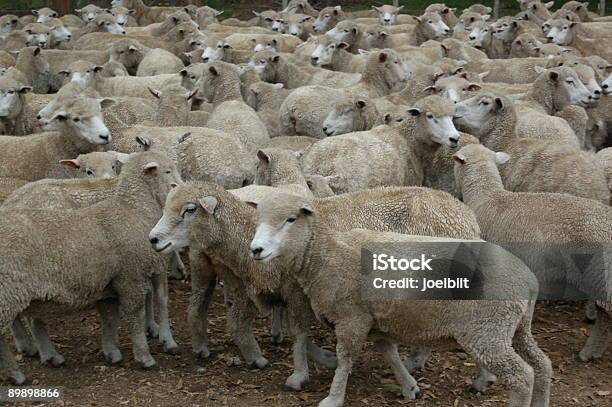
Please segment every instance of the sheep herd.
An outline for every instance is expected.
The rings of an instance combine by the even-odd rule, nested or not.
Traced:
[[[156,366],[146,337],[156,337],[166,353],[178,352],[170,318],[187,318],[194,357],[210,358],[208,314],[217,284],[222,281],[229,333],[245,363],[264,370],[269,364],[253,332],[254,318],[272,313],[271,341],[280,343],[287,332],[293,339],[292,371],[283,386],[301,392],[311,376],[309,360],[334,371],[328,395],[318,407],[337,407],[345,404],[347,383],[367,340],[372,341],[395,377],[403,398],[416,399],[421,391],[412,371],[423,367],[438,341],[454,340],[476,363],[478,373],[471,386],[480,393],[497,380],[505,384],[509,407],[549,407],[553,368],[531,328],[537,299],[566,299],[551,287],[572,287],[588,299],[585,314],[594,324],[582,349],[574,349],[582,363],[605,358],[612,329],[612,61],[612,18],[596,16],[584,3],[569,1],[553,12],[553,2],[519,0],[520,14],[493,19],[491,8],[477,3],[462,11],[431,3],[420,17],[401,13],[402,7],[385,5],[362,11],[347,12],[339,5],[316,10],[305,0],[291,0],[283,11],[254,11],[251,20],[227,19],[210,6],[148,7],[140,0],[113,0],[109,10],[91,4],[64,16],[49,8],[32,11],[32,16],[0,16],[0,280],[0,381],[20,385],[29,382],[12,351],[39,357],[43,365],[62,366],[66,361],[49,336],[45,321],[54,311],[69,312],[95,307],[101,320],[101,349],[107,364],[123,361],[118,338],[119,321],[127,322],[134,360],[147,370]],[[363,252],[374,243],[416,248],[439,243],[441,259],[451,258],[457,245],[478,247],[480,282],[477,298],[420,301],[371,296],[364,291]],[[191,280],[191,296],[184,315],[169,315],[169,279]],[[603,260],[585,268],[569,266],[564,255],[580,244],[596,245]],[[336,352],[319,347],[310,332],[314,322],[334,332]],[[413,347],[413,353],[402,361],[397,345]],[[511,249],[529,243],[531,251]]]

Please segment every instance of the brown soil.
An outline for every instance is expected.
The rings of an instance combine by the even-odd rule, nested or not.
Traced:
[[[282,384],[291,371],[291,347],[289,341],[281,346],[268,345],[269,318],[263,317],[256,321],[256,334],[271,365],[263,370],[251,370],[237,361],[238,351],[225,331],[225,315],[219,290],[211,311],[211,347],[215,354],[209,361],[197,361],[191,355],[189,332],[185,318],[190,286],[183,282],[173,282],[170,287],[174,337],[181,346],[180,354],[172,356],[162,353],[158,342],[151,340],[152,352],[160,367],[153,371],[141,371],[133,361],[125,327],[121,329],[121,347],[125,360],[121,366],[106,366],[99,350],[99,323],[94,312],[51,316],[47,319],[50,333],[59,350],[66,357],[67,365],[56,369],[40,365],[37,359],[20,357],[23,369],[37,386],[64,386],[64,401],[52,403],[28,403],[37,406],[200,406],[256,407],[261,406],[313,406],[325,396],[333,373],[312,365],[311,381],[304,392],[294,393],[283,391]],[[416,374],[422,391],[422,398],[415,401],[404,401],[390,371],[376,352],[370,347],[363,353],[349,380],[346,407],[407,405],[429,407],[439,406],[448,407],[505,406],[507,394],[502,384],[496,384],[484,395],[471,393],[466,389],[476,368],[468,356],[451,346],[436,349],[425,370]],[[553,361],[554,370],[551,407],[599,407],[612,406],[612,348],[600,362],[586,364],[576,361],[575,356],[585,342],[589,326],[584,323],[583,305],[578,304],[539,304],[533,329],[540,345]],[[315,339],[329,349],[333,349],[331,332],[315,328]]]

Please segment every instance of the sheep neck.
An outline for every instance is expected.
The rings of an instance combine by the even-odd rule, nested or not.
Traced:
[[[517,140],[516,128],[517,120],[516,112],[513,106],[506,106],[506,108],[496,114],[493,119],[486,122],[480,129],[476,129],[475,135],[484,146],[494,151],[504,151]]]
[[[553,85],[546,75],[540,75],[533,84],[530,89],[521,100],[527,102],[531,102],[536,103],[544,108],[547,114],[554,115],[557,110],[561,110],[556,107],[552,96],[554,90]]]
[[[160,201],[160,197],[152,191],[150,186],[146,183],[143,177],[146,176],[141,173],[133,174],[141,168],[133,168],[132,171],[126,171],[119,176],[116,187],[112,205],[128,209],[130,208],[139,210],[142,217],[149,219],[154,225],[161,216],[164,202]]]
[[[337,49],[334,53],[330,69],[334,71],[341,71],[345,69],[351,65],[354,55],[343,49]]]
[[[297,66],[283,59],[284,60],[279,61],[280,64],[275,78],[273,78],[272,82],[279,83],[283,83],[286,87],[291,89],[296,88],[300,86],[304,86],[308,81],[308,74],[304,70]]]
[[[475,209],[479,206],[487,203],[485,202],[491,195],[504,190],[503,184],[498,170],[495,163],[487,159],[469,163],[462,164],[461,171],[463,172],[462,183],[462,190],[463,202],[467,204],[470,208]]]
[[[224,102],[234,100],[243,101],[242,94],[240,88],[240,80],[239,76],[235,75],[231,75],[226,72],[218,78],[218,82],[215,87],[213,97],[211,102],[216,106]]]
[[[377,59],[374,64],[369,60],[362,74],[362,78],[355,86],[355,88],[365,89],[370,97],[378,97],[388,95],[391,91],[394,85],[387,82],[386,76],[384,71],[383,64],[379,63]]]
[[[185,106],[175,105],[160,103],[157,110],[157,120],[160,124],[160,126],[168,127],[173,126],[184,126],[188,124],[189,108]]]
[[[287,185],[295,184],[308,188],[306,181],[296,160],[296,162],[290,164],[285,162],[284,165],[272,165],[270,169],[270,180],[271,186],[276,187]]]
[[[441,146],[441,145],[430,140],[428,136],[424,137],[419,132],[417,120],[411,117],[409,117],[402,122],[399,127],[402,135],[406,141],[410,155],[409,159],[411,167],[424,178],[426,169],[426,163],[431,162],[436,152]]]
[[[85,154],[93,152],[98,150],[97,146],[85,140],[79,135],[74,132],[74,130],[66,126],[64,126],[58,134],[60,146],[61,144],[65,150],[66,156],[69,157],[73,156],[75,157],[81,154]]]

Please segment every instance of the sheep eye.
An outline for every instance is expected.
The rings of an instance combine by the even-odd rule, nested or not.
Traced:
[[[429,113],[427,113],[426,117],[431,120],[432,119],[434,118],[433,114]]]
[[[167,170],[166,169],[165,174],[171,174],[171,170]]]
[[[429,24],[433,24],[433,21],[431,20],[428,21]]]
[[[344,30],[344,32],[348,33],[350,31],[348,30]]]
[[[9,90],[8,93],[10,94],[14,94],[15,93],[14,90]]]
[[[485,101],[481,101],[481,102],[480,104],[484,106],[488,106],[489,104],[489,102]]]
[[[71,120],[73,120],[73,122],[80,122],[80,118],[79,117],[75,117]]]
[[[94,175],[94,171],[90,170],[92,169],[87,168],[86,170],[86,174],[92,176]]]
[[[290,217],[286,219],[287,224],[288,223],[292,223],[296,221],[296,218],[294,217]]]

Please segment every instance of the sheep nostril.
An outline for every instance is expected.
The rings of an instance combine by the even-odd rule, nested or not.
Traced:
[[[596,90],[594,91],[595,95],[600,95],[601,93],[601,91],[600,90]]]
[[[151,237],[149,240],[151,244],[157,244],[159,241],[160,240],[156,237]]]
[[[261,247],[257,247],[251,250],[253,256],[257,256],[261,254],[263,252],[263,248]]]
[[[469,38],[470,40],[474,40],[477,38],[473,36],[470,36]]]
[[[99,138],[103,140],[107,140],[110,138],[108,137],[110,136],[101,134],[100,136],[99,134]]]
[[[40,115],[35,116],[37,117],[37,120],[41,120],[42,118],[42,116]]]

